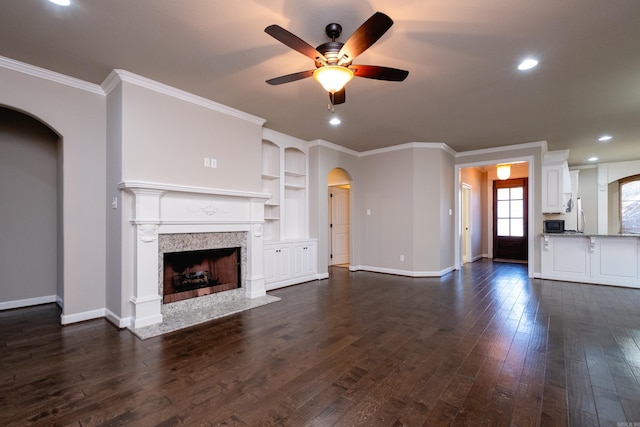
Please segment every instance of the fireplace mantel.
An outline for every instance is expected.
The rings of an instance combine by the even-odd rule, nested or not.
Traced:
[[[250,192],[140,181],[124,181],[118,186],[123,192],[123,207],[130,205],[132,214],[129,220],[132,245],[130,253],[135,256],[123,260],[123,264],[129,264],[133,273],[132,286],[123,287],[123,291],[129,294],[132,309],[131,328],[138,328],[162,322],[162,298],[158,291],[159,276],[158,261],[158,234],[236,232],[247,232],[247,270],[245,286],[246,297],[255,298],[266,295],[264,279],[263,244],[264,204],[271,196],[266,193]]]

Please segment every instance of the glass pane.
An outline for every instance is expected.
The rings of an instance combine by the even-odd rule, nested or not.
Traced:
[[[507,200],[503,201],[498,201],[497,204],[497,217],[500,218],[509,218],[509,206],[510,202]]]
[[[634,181],[623,184],[621,188],[621,196],[622,200],[640,200],[640,181]]]
[[[524,236],[524,228],[523,219],[511,219],[511,236],[521,237]]]
[[[640,201],[623,201],[621,204],[621,223],[623,232],[636,232],[640,231]]]
[[[499,188],[497,191],[497,200],[509,200],[509,196],[510,192],[509,193],[509,188]]]
[[[514,218],[523,218],[523,201],[521,200],[514,200],[510,202],[511,210],[511,217]]]
[[[509,236],[509,219],[498,219],[497,222],[497,235],[500,236]]]
[[[523,199],[523,187],[513,187],[515,188],[511,188],[511,199]]]
[[[620,212],[622,233],[631,232],[637,233],[640,232],[640,181],[631,181],[621,185],[620,189],[621,197],[621,208]]]

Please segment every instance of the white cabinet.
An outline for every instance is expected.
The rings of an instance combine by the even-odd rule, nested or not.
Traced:
[[[316,270],[316,242],[301,242],[294,244],[293,248],[294,252],[294,274],[301,275],[305,275],[314,274]]]
[[[640,288],[640,237],[628,236],[596,236],[574,235],[544,235],[542,239],[541,274],[542,279],[549,279]]]
[[[266,289],[270,290],[294,284],[317,279],[317,240],[305,240],[303,241],[298,241],[271,243],[265,242],[265,257],[264,261],[265,267],[265,277]]]
[[[567,208],[567,203],[571,196],[571,179],[566,158],[568,155],[567,149],[559,152],[550,152],[545,154],[542,169],[542,213],[565,213]]]
[[[269,245],[265,244],[265,257],[264,261],[265,271],[265,283],[271,283],[286,280],[291,277],[291,249],[289,245],[283,244]]]

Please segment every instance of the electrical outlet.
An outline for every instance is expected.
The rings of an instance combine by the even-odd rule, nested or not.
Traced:
[[[204,160],[204,167],[210,167],[210,158],[205,157]]]
[[[114,197],[112,200],[112,209],[117,209],[118,207],[118,201],[117,197]]]
[[[405,261],[405,256],[404,255],[400,255],[400,261],[403,261],[401,262]]]
[[[213,168],[217,168],[217,160],[213,158],[211,158],[210,161],[210,167]]]

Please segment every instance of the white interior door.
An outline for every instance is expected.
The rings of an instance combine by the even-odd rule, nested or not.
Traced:
[[[330,228],[331,242],[330,265],[343,264],[348,264],[350,261],[350,250],[349,246],[350,234],[350,228],[349,219],[350,215],[349,202],[349,189],[341,187],[329,187],[330,205]]]

